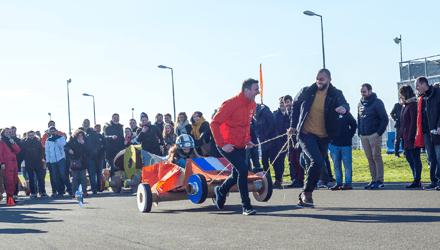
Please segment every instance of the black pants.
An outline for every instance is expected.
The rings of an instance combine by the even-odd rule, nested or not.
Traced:
[[[299,137],[299,142],[304,154],[308,159],[306,162],[305,167],[307,172],[305,181],[304,186],[302,192],[312,192],[316,186],[318,182],[323,168],[326,168],[325,159],[328,158],[328,150],[329,138],[321,138],[315,135],[310,133],[306,134],[301,133]]]
[[[269,169],[269,163],[271,163],[273,162],[273,167],[275,174],[275,180],[282,181],[282,178],[283,172],[280,171],[283,171],[279,169],[279,164],[280,162],[278,161],[272,162],[274,161],[279,151],[278,148],[278,146],[274,146],[270,148],[263,151],[262,152],[262,158],[263,170],[265,171]],[[270,177],[270,170],[268,173]]]
[[[395,127],[396,132],[394,144],[394,150],[395,156],[399,156],[400,155],[399,153],[401,141],[399,134],[400,132],[400,127]]]

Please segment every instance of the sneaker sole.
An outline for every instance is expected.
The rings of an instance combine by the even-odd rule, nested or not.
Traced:
[[[244,212],[243,211],[243,215],[248,216],[249,215],[253,215],[257,213],[257,212],[258,211],[254,210],[248,213]]]
[[[297,208],[306,208],[304,209],[310,208],[314,208],[314,205],[310,206],[307,206],[297,205]]]

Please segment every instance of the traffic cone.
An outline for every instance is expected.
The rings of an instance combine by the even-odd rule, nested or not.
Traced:
[[[9,197],[7,202],[7,206],[14,206],[15,204],[14,199],[13,201],[13,197]]]

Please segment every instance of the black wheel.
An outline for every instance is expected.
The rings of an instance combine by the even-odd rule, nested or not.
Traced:
[[[122,182],[121,178],[117,175],[115,175],[112,177],[112,181],[116,182],[115,183],[115,187],[112,187],[113,192],[116,193],[120,193],[121,191],[122,186]]]
[[[141,213],[150,212],[152,207],[152,194],[150,185],[147,183],[140,183],[137,189],[137,202],[138,208]]]

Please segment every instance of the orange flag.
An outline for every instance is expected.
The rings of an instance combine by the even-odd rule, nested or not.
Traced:
[[[263,82],[262,69],[262,65],[260,62],[260,89],[261,95],[260,93],[261,97],[261,103],[263,103]]]

